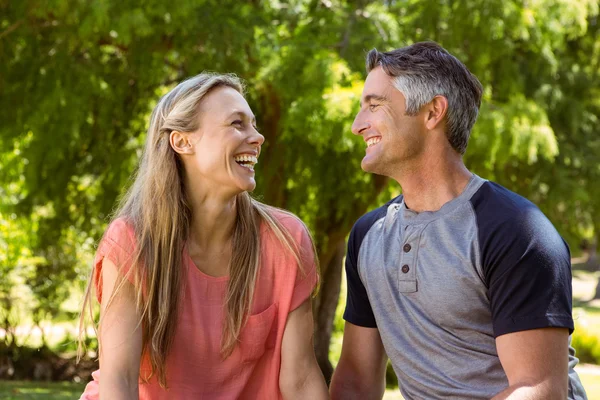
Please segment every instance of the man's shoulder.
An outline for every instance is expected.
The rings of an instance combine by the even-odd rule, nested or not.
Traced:
[[[522,196],[492,181],[485,181],[470,200],[479,223],[484,223],[489,226],[499,225],[508,223],[520,225],[530,223],[534,220],[541,218],[546,219],[543,213],[534,203]]]
[[[402,202],[402,195],[399,195],[381,206],[368,212],[358,219],[351,230],[349,241],[349,250],[357,252],[367,234],[372,228],[376,222],[385,217],[388,209],[391,204],[396,204]]]
[[[507,189],[496,183],[487,181],[481,187],[470,199],[476,216],[478,233],[480,245],[489,252],[492,248],[501,249],[518,254],[534,245],[546,249],[555,248],[557,252],[561,253],[567,250],[566,244],[551,222],[535,204],[522,196]]]
[[[368,212],[359,218],[354,225],[352,229],[352,234],[357,235],[364,236],[378,220],[385,217],[388,209],[391,204],[401,203],[402,199],[402,195],[399,195],[381,206]]]

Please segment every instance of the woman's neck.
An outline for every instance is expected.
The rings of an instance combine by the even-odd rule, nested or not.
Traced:
[[[236,202],[236,197],[226,200],[208,197],[203,198],[192,199],[191,203],[192,215],[189,240],[199,249],[208,250],[208,249],[215,250],[226,248],[230,243],[233,235],[237,213]]]

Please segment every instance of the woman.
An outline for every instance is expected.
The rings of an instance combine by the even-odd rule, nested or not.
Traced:
[[[162,98],[152,113],[145,149],[135,180],[99,245],[84,307],[92,309],[90,290],[94,287],[101,306],[99,327],[100,369],[86,388],[82,399],[328,399],[326,385],[315,358],[312,345],[313,325],[310,298],[318,279],[314,247],[307,229],[295,216],[254,201],[248,193],[255,188],[254,170],[264,138],[256,129],[254,116],[242,93],[242,85],[235,76],[203,73],[181,83]]]

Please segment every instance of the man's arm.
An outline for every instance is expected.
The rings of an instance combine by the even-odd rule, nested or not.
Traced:
[[[297,399],[306,399],[323,400],[328,399],[327,387],[323,376],[316,359],[313,344],[314,326],[310,298],[288,315],[282,343],[279,385],[284,400]]]
[[[341,357],[333,376],[330,390],[332,400],[350,400],[354,399],[369,400],[382,399],[385,391],[385,376],[387,357],[377,328],[369,328],[358,326],[346,321],[344,332]]]
[[[562,328],[546,328],[522,331],[499,336],[496,340],[498,355],[509,382],[509,387],[494,397],[492,400],[542,400],[562,400],[567,398],[568,392],[568,329]]]
[[[100,400],[127,400],[138,399],[138,384],[142,345],[142,335],[139,323],[139,315],[136,310],[135,301],[135,292],[132,284],[127,281],[123,281],[119,291],[110,304],[108,304],[118,278],[117,268],[111,260],[104,258],[102,265],[102,288],[101,319],[99,336],[100,346],[100,368],[101,372],[100,385]]]

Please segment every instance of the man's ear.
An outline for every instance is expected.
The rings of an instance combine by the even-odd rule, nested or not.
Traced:
[[[187,155],[194,154],[195,151],[192,140],[191,135],[188,133],[177,131],[171,131],[169,138],[170,144],[174,151],[181,155]]]
[[[435,129],[444,119],[447,113],[448,107],[448,101],[446,97],[440,95],[436,95],[426,106],[425,123],[427,128],[431,130]]]

